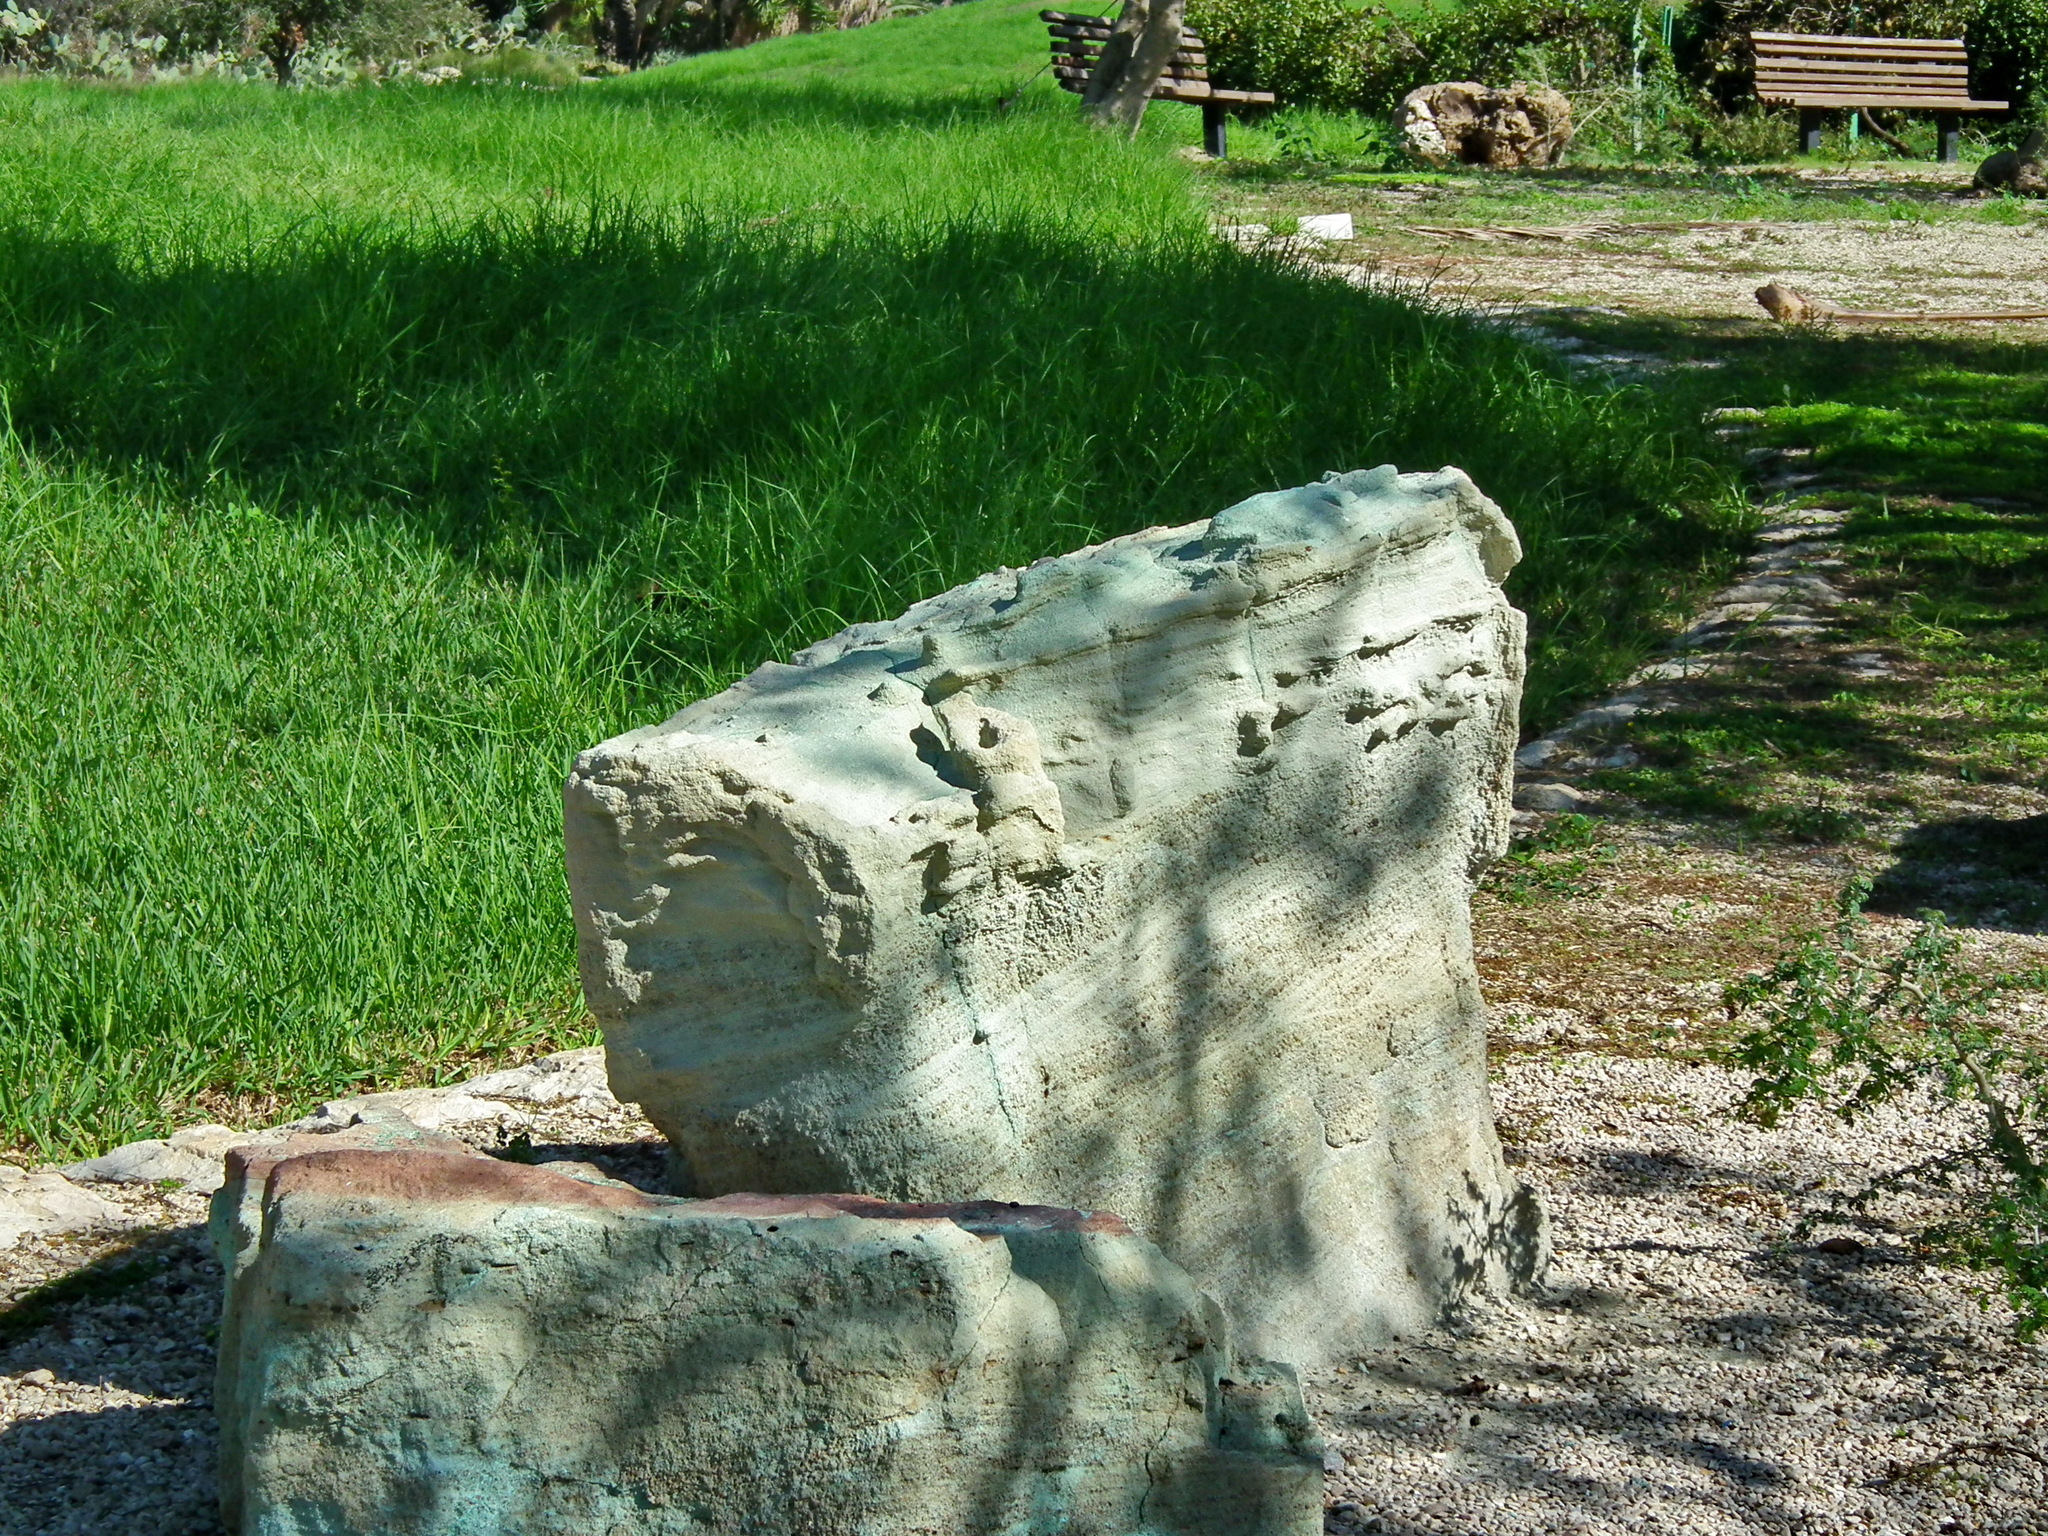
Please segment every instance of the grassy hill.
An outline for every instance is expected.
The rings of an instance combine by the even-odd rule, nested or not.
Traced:
[[[750,48],[700,56],[634,77],[624,89],[659,94],[725,85],[785,92],[806,92],[836,86],[866,110],[888,101],[920,111],[939,103],[984,105],[992,95],[1007,95],[1035,77],[1046,82],[1047,34],[1039,15],[1049,0],[971,0],[918,16],[893,19],[851,32],[826,32],[780,38]],[[1114,11],[1098,3],[1060,7],[1080,11]]]
[[[1672,588],[1716,552],[1715,477],[1696,462],[1697,428],[1657,394],[1586,387],[1504,331],[1239,253],[1209,238],[1169,122],[1131,146],[1088,131],[1042,78],[1019,96],[1044,47],[1028,6],[984,1],[851,34],[801,37],[562,93],[479,86],[293,93],[213,84],[127,89],[0,84],[0,1133],[41,1156],[88,1149],[205,1113],[234,1118],[573,1037],[583,1028],[559,853],[558,782],[577,748],[670,712],[766,658],[975,574],[1357,464],[1463,465],[1512,512],[1532,550],[1516,591],[1537,622],[1532,708],[1549,714],[1639,653]]]

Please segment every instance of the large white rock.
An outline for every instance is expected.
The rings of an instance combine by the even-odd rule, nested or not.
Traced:
[[[1322,1451],[1290,1371],[1232,1357],[1218,1307],[1116,1217],[1010,1206],[893,1206],[854,1197],[739,1197],[704,1203],[652,1197],[605,1179],[495,1161],[458,1148],[349,1147],[355,1130],[296,1142],[274,1163],[237,1152],[215,1213],[228,1281],[216,1399],[222,1426],[224,1519],[237,1536],[714,1536],[800,1532],[810,1536],[1312,1536],[1321,1529]]]
[[[124,1215],[120,1208],[76,1184],[54,1169],[26,1170],[0,1162],[0,1250],[10,1249],[24,1238],[67,1234],[120,1223]]]
[[[1470,884],[1506,840],[1524,625],[1499,588],[1520,551],[1511,526],[1459,471],[1399,476],[1389,467],[1246,500],[1204,523],[1144,532],[966,584],[885,623],[858,625],[675,716],[583,754],[566,786],[567,840],[586,993],[606,1032],[613,1086],[673,1139],[685,1192],[865,1190],[901,1199],[1009,1198],[1120,1211],[1217,1294],[1257,1354],[1310,1363],[1431,1318],[1460,1290],[1542,1262],[1541,1214],[1502,1168],[1484,1075],[1484,1015],[1468,944]]]

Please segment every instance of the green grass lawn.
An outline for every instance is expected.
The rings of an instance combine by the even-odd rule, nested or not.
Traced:
[[[1511,512],[1531,552],[1513,591],[1535,620],[1531,709],[1539,724],[1640,657],[1682,590],[1728,557],[1730,484],[1694,418],[1660,392],[1584,385],[1508,334],[1227,249],[1209,237],[1182,126],[1163,113],[1135,147],[1087,132],[1036,71],[1045,47],[1032,5],[977,4],[554,93],[481,86],[294,93],[206,84],[126,90],[0,85],[0,1134],[39,1156],[87,1150],[203,1113],[250,1114],[576,1037],[583,1024],[559,854],[558,782],[575,750],[673,710],[767,658],[976,574],[1355,465],[1464,466]]]
[[[1960,920],[2039,923],[2048,913],[2042,818],[1952,820],[1941,784],[2040,786],[2048,759],[2048,348],[1977,333],[1946,336],[1699,326],[1621,320],[1587,328],[1602,341],[1724,361],[1692,385],[1697,404],[1754,406],[1757,444],[1806,451],[1799,465],[1827,476],[1820,504],[1852,510],[1840,542],[1865,602],[1843,615],[1843,639],[1898,662],[1898,675],[1842,687],[1840,676],[1742,671],[1719,686],[1701,686],[1701,707],[1632,724],[1628,734],[1644,761],[1603,775],[1602,782],[1653,808],[1717,820],[1740,836],[1885,848],[1874,826],[1903,817],[1912,827],[1878,893],[1881,909],[1910,912],[1932,901]],[[1934,897],[1913,885],[1915,866],[1938,862],[1974,868],[1976,879]]]

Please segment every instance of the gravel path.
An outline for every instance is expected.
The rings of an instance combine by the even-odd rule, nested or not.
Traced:
[[[1815,1112],[1765,1132],[1732,1117],[1742,1081],[1716,1066],[1548,1051],[1508,1057],[1498,1082],[1504,1132],[1551,1208],[1557,1253],[1550,1294],[1387,1349],[1313,1381],[1313,1403],[1332,1444],[1332,1530],[1417,1533],[1678,1532],[2034,1532],[2043,1528],[2048,1496],[2039,1428],[2048,1409],[2048,1351],[2015,1343],[2007,1309],[1979,1279],[1917,1258],[1892,1229],[1935,1213],[1937,1194],[1904,1201],[1864,1228],[1825,1224],[1807,1241],[1789,1240],[1797,1221],[1877,1170],[1904,1165],[1946,1146],[1959,1127],[1953,1114],[1922,1103],[1886,1110],[1853,1130]]]
[[[2048,1396],[2043,1350],[2015,1344],[2005,1307],[1975,1278],[1919,1259],[1898,1236],[1939,1207],[1938,1192],[1906,1197],[1855,1228],[1834,1224],[1794,1244],[1794,1224],[1878,1170],[1923,1158],[1957,1134],[1955,1115],[1921,1104],[1890,1109],[1853,1128],[1810,1114],[1764,1132],[1730,1115],[1741,1082],[1719,1067],[1560,1045],[1556,1009],[1504,1009],[1498,1089],[1503,1138],[1549,1202],[1558,1254],[1548,1293],[1468,1316],[1457,1328],[1403,1341],[1307,1384],[1330,1443],[1330,1529],[1456,1536],[1573,1531],[2033,1532],[2042,1529],[2048,1489],[2038,1452]],[[80,1237],[32,1240],[0,1256],[0,1283],[13,1298],[54,1281],[59,1293],[40,1314],[11,1313],[0,1355],[0,1532],[10,1536],[195,1536],[220,1530],[212,1511],[211,1342],[220,1275],[204,1245],[204,1197],[146,1187],[100,1186],[124,1212],[121,1226]],[[623,1110],[536,1115],[525,1129],[537,1157],[579,1157],[656,1188],[662,1155],[645,1124]],[[1863,1245],[1846,1255],[1816,1249],[1830,1235]]]

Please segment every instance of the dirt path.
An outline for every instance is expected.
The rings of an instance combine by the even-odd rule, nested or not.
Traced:
[[[1375,178],[1363,186],[1339,178],[1227,185],[1217,194],[1224,223],[1271,221],[1277,229],[1301,214],[1350,212],[1357,238],[1323,247],[1331,261],[1425,285],[1462,303],[1596,306],[1636,315],[1764,322],[1753,291],[1771,280],[1848,308],[1958,310],[2048,307],[2048,210],[1970,196],[1967,171],[1934,167],[1871,168],[1830,175],[1769,173],[1770,190],[1752,195],[1739,171],[1715,183],[1730,190],[1692,196],[1588,176],[1554,180],[1499,178],[1440,181]],[[2017,337],[2048,338],[2048,322],[2028,322],[1999,330]]]

